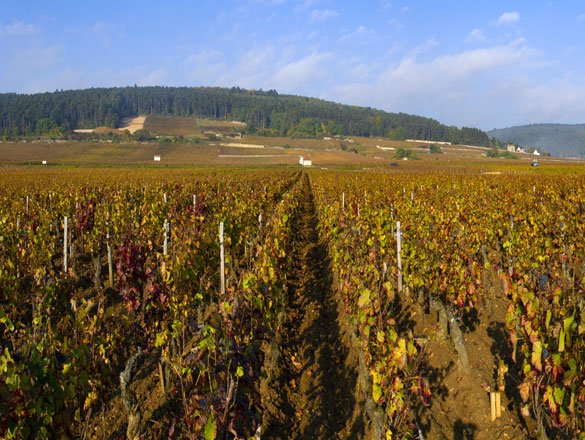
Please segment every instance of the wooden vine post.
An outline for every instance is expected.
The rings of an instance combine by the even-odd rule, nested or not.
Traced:
[[[169,224],[167,220],[168,219],[165,219],[164,224],[164,238],[163,251],[163,255],[168,255],[168,240]]]
[[[343,191],[342,196],[342,208],[345,208],[345,194]]]
[[[490,393],[491,419],[493,423],[496,419],[501,417],[501,393],[492,391]]]
[[[397,253],[398,285],[398,291],[401,292],[403,288],[402,283],[402,272],[401,249],[401,225],[400,221],[397,221],[396,226],[397,249]]]
[[[219,228],[220,242],[220,291],[222,295],[225,294],[225,267],[224,244],[224,223],[220,222]]]
[[[68,218],[66,215],[64,218],[64,258],[63,262],[64,268],[64,272],[67,273],[68,269],[67,252],[68,254]]]
[[[109,287],[113,289],[113,267],[112,254],[112,250],[110,242],[110,235],[108,231],[106,238],[107,236],[107,243],[106,241],[107,247],[108,268],[109,280]]]

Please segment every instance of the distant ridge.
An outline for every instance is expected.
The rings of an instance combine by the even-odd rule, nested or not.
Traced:
[[[268,136],[317,137],[325,134],[379,137],[388,137],[399,140],[408,138],[484,146],[490,145],[486,133],[476,128],[446,126],[433,119],[401,113],[391,113],[367,107],[350,106],[314,98],[290,95],[280,95],[277,91],[248,90],[237,87],[228,88],[210,87],[136,87],[97,88],[28,95],[16,94],[0,94],[0,136],[5,139],[54,133],[66,133],[74,129],[87,129],[102,126],[117,128],[124,118],[140,115],[165,115],[234,120],[246,123],[246,131]]]
[[[533,146],[547,151],[555,156],[566,157],[585,157],[585,124],[558,124],[549,123],[545,124],[535,124],[498,129],[486,132],[490,138],[494,137],[503,143],[512,142],[525,147]]]

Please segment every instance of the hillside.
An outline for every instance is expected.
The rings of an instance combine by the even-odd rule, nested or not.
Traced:
[[[489,131],[487,133],[490,138],[494,137],[503,142],[513,142],[525,147],[534,146],[543,149],[556,156],[565,157],[585,157],[585,124],[567,125],[569,124],[533,124],[531,125],[519,126]]]
[[[0,135],[5,141],[24,136],[52,135],[57,137],[74,129],[87,129],[103,126],[118,128],[125,118],[141,115],[166,115],[240,121],[246,124],[245,133],[267,136],[309,137],[327,134],[348,136],[387,137],[397,140],[409,138],[485,146],[490,142],[484,131],[474,128],[446,126],[433,119],[401,113],[391,113],[370,108],[345,105],[313,98],[279,94],[275,91],[257,91],[238,88],[138,87],[98,88],[28,95],[14,94],[0,94]]]

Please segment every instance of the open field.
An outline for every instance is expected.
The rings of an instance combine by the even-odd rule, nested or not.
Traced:
[[[313,162],[316,167],[348,166],[365,167],[382,167],[390,163],[398,163],[402,166],[416,167],[429,162],[450,164],[457,163],[467,163],[471,166],[481,165],[489,168],[498,164],[510,163],[520,167],[528,167],[536,159],[541,165],[554,164],[580,165],[585,161],[537,156],[525,153],[515,153],[518,160],[490,159],[486,157],[488,149],[469,145],[440,145],[442,152],[438,154],[429,154],[429,141],[398,141],[374,137],[329,137],[314,139],[241,135],[243,122],[164,116],[129,118],[125,123],[134,130],[142,127],[158,136],[174,136],[184,138],[146,142],[130,141],[118,144],[107,139],[95,142],[55,140],[30,140],[17,143],[0,143],[0,163],[33,163],[45,160],[50,164],[85,165],[153,165],[153,155],[160,155],[163,160],[155,165],[196,165],[295,165],[301,155]],[[399,148],[410,152],[414,156],[407,161],[394,158]],[[99,127],[94,132],[103,134],[112,133],[123,134],[122,128],[114,129]]]
[[[153,165],[153,155],[162,155],[161,165],[273,165],[279,164],[290,165],[298,163],[299,155],[312,160],[315,167],[347,166],[381,166],[398,162],[400,166],[417,167],[429,162],[450,164],[465,163],[472,167],[482,166],[491,167],[508,163],[512,166],[528,168],[535,157],[528,154],[518,154],[519,160],[490,159],[485,157],[485,149],[457,146],[443,147],[443,154],[428,154],[428,148],[404,142],[364,138],[352,138],[353,142],[334,140],[271,138],[255,136],[245,136],[240,140],[232,139],[228,142],[221,140],[195,145],[187,143],[160,145],[156,143],[143,143],[77,142],[73,141],[0,143],[0,163],[39,163],[44,160],[51,164],[83,165]],[[565,164],[573,166],[585,163],[584,161],[542,157],[537,157],[541,166],[552,164]],[[403,148],[412,150],[419,160],[407,161],[394,159],[395,151],[386,148]],[[175,127],[184,127],[168,130],[176,135],[188,125],[180,123]],[[267,148],[245,148],[250,145],[263,145]],[[348,147],[345,152],[340,148],[341,141]],[[353,147],[357,152],[349,152]]]

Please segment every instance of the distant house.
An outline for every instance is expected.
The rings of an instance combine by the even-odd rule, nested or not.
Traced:
[[[516,150],[515,145],[511,143],[510,142],[507,146],[507,151],[511,152],[515,152]]]
[[[161,156],[159,155],[154,155],[154,161],[156,161],[160,162],[161,160]]]
[[[533,154],[537,156],[539,156],[542,154],[537,150],[535,150]]]
[[[304,159],[302,155],[301,157],[300,155],[299,164],[303,166],[308,167],[312,166],[312,160]]]

